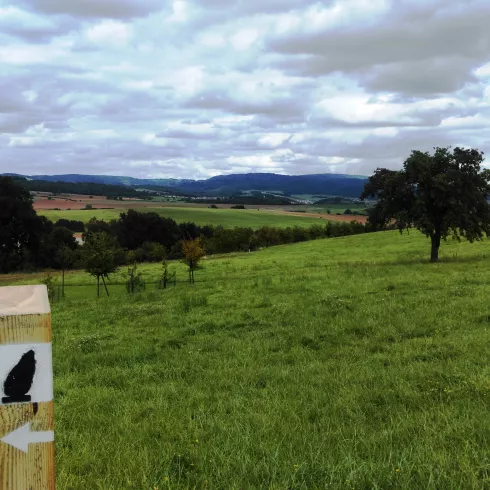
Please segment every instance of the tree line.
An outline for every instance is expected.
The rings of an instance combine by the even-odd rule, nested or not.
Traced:
[[[160,261],[165,257],[169,259],[184,259],[183,245],[185,241],[198,239],[200,244],[207,254],[213,254],[256,250],[260,248],[283,244],[296,243],[314,239],[344,236],[371,231],[369,226],[353,221],[336,223],[328,222],[308,227],[297,226],[285,228],[265,226],[255,230],[247,227],[224,228],[220,226],[200,226],[190,222],[179,224],[172,219],[163,217],[154,212],[140,212],[133,210],[121,213],[118,219],[106,221],[93,218],[84,226],[82,222],[62,219],[53,224],[47,218],[36,215],[30,193],[10,177],[0,177],[0,274],[23,270],[83,268],[87,260],[83,252],[96,242],[111,244],[111,250],[115,250],[115,261],[117,265],[128,264],[127,252],[133,252],[136,262]],[[74,231],[82,232],[84,245],[80,246],[73,235]]]
[[[261,248],[284,244],[296,243],[321,238],[330,238],[369,232],[369,227],[356,221],[346,222],[328,222],[307,227],[294,226],[285,228],[266,226],[256,229],[245,227],[226,228],[211,225],[199,226],[192,222],[178,223],[171,219],[163,217],[154,212],[139,212],[131,209],[120,214],[119,218],[109,221],[92,218],[86,225],[86,229],[82,237],[85,242],[93,235],[102,232],[112,237],[121,249],[135,252],[137,261],[159,261],[164,254],[168,259],[179,259],[183,258],[182,243],[187,240],[199,239],[207,254],[254,251]]]

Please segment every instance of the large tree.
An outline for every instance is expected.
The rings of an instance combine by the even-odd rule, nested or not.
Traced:
[[[10,177],[0,177],[0,273],[6,273],[39,263],[39,248],[44,235],[50,231],[50,222],[38,216],[33,208],[33,201],[29,191],[21,187]]]
[[[398,172],[379,167],[365,185],[361,198],[363,200],[369,197],[377,199],[376,205],[370,210],[369,217],[370,224],[376,228],[382,228],[395,221],[400,231],[413,227],[419,230],[431,239],[431,262],[437,262],[441,241],[451,235],[458,240],[463,237],[472,242],[490,234],[490,209],[488,201],[490,190],[490,171],[481,169],[484,153],[474,149],[464,149],[457,147],[453,149],[437,147],[433,155],[428,152],[413,151]]]

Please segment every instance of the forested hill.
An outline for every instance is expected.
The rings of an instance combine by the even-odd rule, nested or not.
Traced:
[[[368,180],[364,177],[339,174],[320,174],[289,176],[270,173],[252,173],[250,174],[233,174],[213,177],[205,180],[173,179],[139,179],[131,177],[71,174],[63,175],[40,175],[28,176],[32,179],[48,181],[59,181],[75,183],[93,183],[153,188],[163,187],[167,190],[174,190],[182,193],[229,196],[244,191],[252,190],[263,191],[280,191],[287,194],[310,194],[333,195],[351,197],[358,197],[363,189],[363,185]]]
[[[217,192],[230,193],[252,189],[264,191],[281,191],[287,194],[326,194],[353,197],[357,197],[361,194],[366,178],[339,174],[319,174],[292,176],[268,173],[258,173],[254,174],[236,174],[213,177],[208,180],[189,182],[181,186],[191,192]]]
[[[122,185],[115,185],[87,182],[81,182],[77,183],[58,181],[34,180],[29,180],[20,176],[13,176],[15,182],[19,185],[30,191],[45,192],[56,194],[71,194],[94,195],[102,195],[110,198],[123,197],[141,199],[147,198],[151,193],[144,191],[138,191],[134,188]]]

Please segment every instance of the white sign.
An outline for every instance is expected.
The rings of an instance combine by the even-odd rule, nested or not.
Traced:
[[[0,345],[0,405],[7,405],[15,403],[35,403],[52,401],[53,397],[52,348],[52,343],[39,343],[37,344],[12,344]]]

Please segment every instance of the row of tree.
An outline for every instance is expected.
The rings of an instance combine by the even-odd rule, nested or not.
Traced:
[[[29,192],[8,177],[1,177],[0,182],[0,273],[6,273],[18,270],[49,268],[61,269],[86,267],[87,254],[81,253],[96,244],[96,250],[110,249],[116,265],[128,263],[127,252],[132,250],[137,261],[160,261],[165,257],[172,259],[184,258],[183,242],[197,239],[208,254],[248,251],[280,244],[295,243],[320,238],[342,236],[367,232],[369,228],[357,222],[323,223],[306,228],[298,227],[280,228],[265,226],[256,230],[244,227],[228,229],[218,226],[199,226],[192,222],[177,224],[174,220],[160,216],[153,212],[148,213],[131,210],[120,214],[119,218],[108,222],[94,218],[85,226],[80,222],[60,219],[55,225],[44,217],[38,216],[34,210]],[[73,235],[73,230],[83,230],[84,247],[80,247]]]
[[[363,224],[355,221],[334,223],[326,222],[308,227],[297,226],[284,228],[265,226],[256,230],[246,227],[224,228],[220,226],[200,226],[190,222],[177,224],[174,220],[162,217],[153,212],[139,212],[132,209],[120,214],[119,218],[108,222],[94,218],[90,220],[83,235],[83,240],[87,241],[93,234],[104,232],[113,237],[122,249],[126,250],[135,251],[138,261],[158,261],[163,254],[171,259],[182,259],[182,241],[199,238],[203,246],[208,254],[226,253],[238,251],[252,251],[260,248],[283,244],[296,243],[319,238],[326,238],[343,236],[368,232],[370,228]]]

